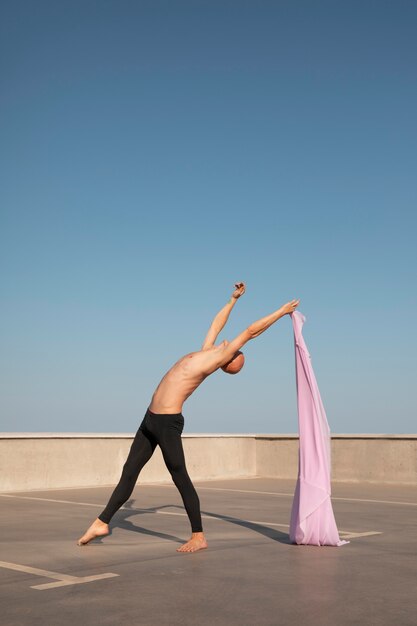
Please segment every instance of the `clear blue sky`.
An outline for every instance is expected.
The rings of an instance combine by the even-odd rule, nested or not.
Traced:
[[[301,298],[300,310],[308,317],[304,330],[332,432],[416,432],[416,303],[417,2],[209,0],[3,2],[0,17],[1,99],[0,103],[1,145],[1,431],[75,431],[134,432],[162,375],[182,354],[198,349],[213,316],[227,300],[236,280],[247,281],[247,294],[239,302],[222,337],[230,339],[248,324],[294,297]],[[186,432],[297,432],[293,339],[288,316],[246,347],[246,366],[237,377],[215,372],[185,405]]]

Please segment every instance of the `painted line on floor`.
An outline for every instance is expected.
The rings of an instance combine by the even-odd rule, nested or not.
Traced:
[[[0,561],[0,567],[3,568],[26,573],[45,578],[50,578],[56,580],[57,582],[43,584],[31,586],[32,589],[43,590],[59,587],[85,583],[119,576],[118,574],[110,573],[81,577],[69,575],[33,567],[12,563]]]
[[[105,504],[96,503],[96,504],[83,502],[83,503],[71,501],[41,498],[26,496],[22,496],[7,494],[0,494],[0,496],[21,499],[38,500],[44,502],[87,506],[96,508],[105,506]],[[187,513],[168,511],[157,511],[159,510],[150,511],[146,509],[122,506],[119,510],[127,510],[144,514],[154,514],[176,516],[187,517]],[[362,533],[358,532],[339,530],[339,534],[344,536],[342,538],[352,538],[382,534],[380,531],[370,531]],[[281,527],[289,529],[289,524],[276,523],[267,521],[249,520],[241,520],[246,522],[260,525]],[[220,521],[233,521],[233,519],[227,519],[227,516],[219,517],[212,515],[202,514],[202,518],[205,519]],[[54,586],[61,586],[57,584]]]
[[[277,496],[293,497],[294,493],[275,492],[271,492],[250,490],[241,490],[228,488],[224,488],[206,487],[198,486],[198,490],[206,490],[221,491],[242,493],[246,493]],[[384,500],[367,499],[351,498],[337,497],[331,496],[331,500],[345,501],[374,503],[389,504],[411,506],[417,506],[417,502],[392,501]],[[161,485],[154,485],[157,486],[163,486]]]
[[[35,500],[45,502],[76,505],[80,505],[98,508],[101,507],[105,507],[106,505],[102,503],[95,503],[97,504],[90,503],[51,499],[5,494],[0,494],[0,496],[21,499]],[[149,511],[148,509],[129,507],[122,506],[119,510],[128,510],[141,513],[145,513],[165,515],[187,517],[186,513],[166,511]],[[279,526],[288,527],[288,524],[280,524],[265,522],[258,522],[251,520],[244,520],[251,523],[266,524],[274,526]],[[201,518],[218,520],[222,521],[220,518],[213,516],[203,514]]]
[[[79,502],[62,500],[45,498],[41,498],[32,496],[23,496],[12,494],[0,494],[1,497],[5,497],[19,499],[32,500],[48,502],[67,504],[73,504],[81,506],[98,507],[104,507],[105,505],[99,503],[97,504],[83,502]],[[126,508],[125,506],[121,508]]]
[[[273,492],[227,488],[205,487],[197,484],[199,490],[205,490],[231,492],[240,493],[264,495],[268,495],[280,497],[294,497],[294,492]],[[339,497],[331,496],[331,500],[353,502],[358,502],[409,506],[413,506],[417,507],[417,502],[397,501],[369,499]],[[0,493],[0,497],[6,497],[37,500],[63,503],[70,504],[77,504],[81,506],[105,506],[98,504],[98,505],[82,502],[78,502],[27,496],[21,496],[17,494]],[[176,486],[169,484],[162,484],[154,483],[151,485],[139,485],[145,487],[168,487],[172,489]]]
[[[357,532],[339,531],[339,534],[341,538],[346,539],[371,536],[384,534],[382,532],[378,531],[370,531],[361,533]]]

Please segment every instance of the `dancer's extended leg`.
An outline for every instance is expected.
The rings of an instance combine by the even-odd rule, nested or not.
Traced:
[[[128,457],[124,465],[121,477],[119,482],[112,494],[107,505],[103,511],[79,540],[77,545],[85,545],[95,538],[109,534],[109,522],[118,509],[128,500],[133,490],[140,472],[144,466],[150,459],[156,447],[156,442],[146,433],[139,429],[132,444]]]

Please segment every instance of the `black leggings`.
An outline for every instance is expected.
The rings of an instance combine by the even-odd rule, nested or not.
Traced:
[[[100,521],[108,523],[119,508],[129,499],[141,470],[150,459],[157,445],[160,446],[165,463],[181,496],[192,527],[192,532],[202,532],[202,526],[199,499],[194,487],[188,474],[186,468],[181,436],[184,425],[184,419],[181,413],[177,414],[155,414],[148,409],[134,439],[119,482],[114,491],[105,509],[99,516]]]

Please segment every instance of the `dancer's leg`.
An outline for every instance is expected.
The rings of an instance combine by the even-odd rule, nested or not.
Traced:
[[[166,427],[160,435],[158,442],[161,448],[164,460],[174,482],[180,493],[188,516],[191,524],[192,534],[190,541],[185,544],[177,551],[192,552],[208,547],[203,534],[199,499],[188,473],[186,467],[184,454],[181,437],[181,431],[173,427]]]
[[[103,511],[98,517],[101,521],[108,524],[113,516],[117,511],[129,498],[134,488],[140,472],[144,466],[150,459],[156,447],[156,443],[148,434],[141,430],[138,430],[123,468],[122,474],[118,484],[112,494],[107,505]]]
[[[95,538],[109,534],[109,522],[118,509],[127,501],[131,494],[135,485],[140,472],[143,467],[151,457],[157,444],[150,435],[139,429],[132,444],[128,457],[124,465],[120,480],[113,492],[105,509],[93,523],[79,540],[77,545],[85,545]]]

